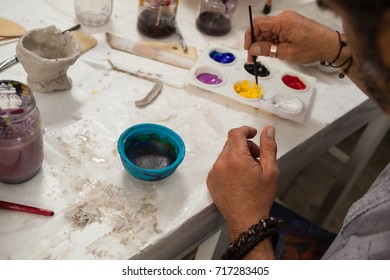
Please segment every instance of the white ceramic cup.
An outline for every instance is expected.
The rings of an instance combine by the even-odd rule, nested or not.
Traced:
[[[108,22],[111,16],[112,12],[113,4],[113,0],[75,0],[74,5],[76,16],[79,21],[83,25],[94,27],[102,26]]]

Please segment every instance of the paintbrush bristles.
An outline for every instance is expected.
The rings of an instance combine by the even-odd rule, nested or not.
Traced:
[[[254,43],[255,39],[253,27],[253,23],[252,12],[251,5],[248,6],[249,12],[250,27],[251,31],[251,38],[252,44]],[[255,77],[256,85],[258,85],[258,75],[257,62],[256,64],[257,57],[255,56],[253,56],[254,69],[254,73]]]

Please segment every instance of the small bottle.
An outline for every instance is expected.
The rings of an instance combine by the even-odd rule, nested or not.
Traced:
[[[178,0],[139,0],[139,7],[137,25],[138,30],[144,35],[154,38],[159,38],[166,37],[173,34],[176,30],[176,26],[175,19],[177,11],[178,4]]]
[[[199,9],[199,13],[196,22],[197,29],[202,32],[209,35],[217,36],[221,36],[227,34],[231,29],[231,20],[237,5],[237,0],[200,0]]]
[[[113,0],[75,0],[74,5],[76,16],[80,23],[87,26],[96,27],[102,26],[108,22],[111,16],[113,7]]]
[[[35,99],[29,87],[22,83],[10,80],[1,80],[0,83],[0,182],[15,184],[23,182],[28,180],[36,175],[40,169],[44,158],[43,145],[43,138],[41,124],[40,113],[36,105]]]

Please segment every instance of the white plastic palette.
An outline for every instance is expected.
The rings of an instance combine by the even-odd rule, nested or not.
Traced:
[[[304,121],[305,115],[309,107],[316,79],[312,77],[293,70],[288,64],[280,60],[266,57],[260,57],[256,60],[261,63],[270,71],[270,75],[266,77],[258,77],[258,81],[263,90],[263,97],[260,99],[253,99],[242,97],[236,93],[233,86],[237,82],[244,80],[255,81],[255,77],[246,71],[244,67],[248,53],[244,51],[239,51],[213,44],[209,44],[192,68],[191,68],[186,80],[189,83],[205,90],[215,93],[274,114],[282,118],[301,123]],[[281,80],[284,75],[297,76],[307,87],[302,90],[297,90],[289,87]],[[235,57],[234,61],[224,64],[213,60],[209,54],[215,50],[220,53],[232,53]],[[210,84],[202,82],[197,78],[199,74],[205,73],[214,75],[223,80],[218,84]]]

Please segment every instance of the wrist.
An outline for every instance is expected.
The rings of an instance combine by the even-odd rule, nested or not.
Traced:
[[[323,34],[323,40],[321,44],[322,53],[320,57],[319,58],[320,61],[326,62],[330,62],[334,61],[340,49],[340,44],[337,32],[333,31],[335,30],[328,29],[326,34]]]
[[[349,46],[347,42],[347,36],[337,31],[332,31],[332,36],[328,36],[326,42],[327,40],[325,51],[321,59],[322,63],[327,66],[333,65],[333,66],[337,65],[341,65],[343,63],[351,56],[351,52]]]
[[[231,242],[227,250],[222,257],[222,259],[239,259],[246,258],[250,259],[254,256],[262,255],[265,258],[274,258],[273,250],[276,246],[279,236],[278,230],[277,229],[278,223],[277,219],[271,217],[266,219],[262,219],[245,230],[246,231],[241,232],[235,240]]]
[[[247,260],[260,260],[258,259],[269,260],[274,259],[276,258],[275,253],[272,242],[272,236],[265,239],[261,242],[256,245],[252,250],[245,255],[242,259]]]
[[[245,217],[238,217],[239,219],[233,222],[228,223],[230,241],[233,241],[237,239],[241,233],[247,230],[253,225],[258,223],[260,220],[269,218],[269,212],[265,212],[262,214],[257,214],[259,215],[252,214],[251,217],[243,218]]]
[[[321,64],[325,66],[335,68],[339,68],[340,70],[339,76],[340,78],[344,78],[344,77],[350,69],[353,61],[353,59],[346,40],[346,35],[342,34],[339,33],[341,32],[336,31],[337,36],[339,43],[339,49],[335,58],[331,61],[321,61]]]

